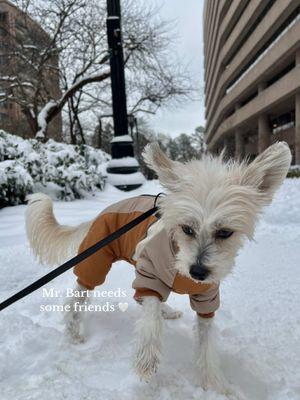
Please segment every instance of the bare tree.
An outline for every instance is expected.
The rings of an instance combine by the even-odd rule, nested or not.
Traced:
[[[1,78],[7,88],[5,93],[0,93],[0,101],[8,98],[20,105],[36,137],[42,138],[46,137],[48,123],[63,110],[67,119],[72,143],[86,142],[81,120],[83,114],[93,112],[98,120],[103,115],[111,115],[111,105],[109,55],[107,49],[106,26],[106,0],[53,0],[49,1],[29,0],[17,0],[13,2],[31,15],[50,36],[42,42],[33,41],[29,44],[16,37],[11,41],[13,44],[11,54],[14,59],[15,70]],[[128,104],[129,113],[135,114],[144,113],[155,113],[157,109],[167,103],[180,101],[192,92],[191,84],[187,73],[173,54],[169,37],[171,24],[156,18],[157,10],[137,0],[124,0],[122,5],[123,41],[124,46]],[[50,73],[54,79],[60,79],[61,96],[54,96],[48,85]],[[59,68],[55,67],[54,58],[59,59]],[[31,70],[24,75],[26,69]]]

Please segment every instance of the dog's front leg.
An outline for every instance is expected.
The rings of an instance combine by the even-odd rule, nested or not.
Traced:
[[[134,369],[141,379],[148,381],[152,375],[152,374],[156,372],[160,361],[161,350],[162,346],[163,320],[161,306],[161,301],[156,297],[150,296],[148,297],[144,297],[142,303],[142,316],[137,322],[135,332],[136,340],[135,347],[136,345],[134,360]]]
[[[83,343],[85,340],[84,336],[80,332],[81,319],[82,311],[81,313],[78,307],[88,301],[87,294],[87,289],[81,285],[77,283],[77,284],[73,291],[74,296],[67,300],[65,304],[68,308],[64,315],[64,319],[66,331],[67,335],[73,343]]]
[[[215,332],[213,318],[202,318],[197,315],[198,352],[198,357],[197,362],[200,369],[200,383],[203,389],[206,390],[211,389],[219,393],[227,396],[232,400],[245,400],[245,396],[241,393],[239,389],[230,384],[225,377],[221,368],[218,354],[216,344]]]
[[[200,373],[201,385],[204,390],[212,389],[222,394],[230,394],[230,384],[226,380],[221,369],[218,355],[216,347],[215,333],[213,323],[213,318],[204,318],[197,316],[198,354],[197,364],[200,369]]]

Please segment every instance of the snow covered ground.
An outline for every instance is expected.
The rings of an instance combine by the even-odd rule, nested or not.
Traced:
[[[72,400],[146,400],[150,399],[173,400],[193,399],[206,400],[222,400],[226,398],[211,391],[205,393],[197,384],[197,373],[193,359],[194,352],[193,337],[194,313],[190,310],[187,296],[171,295],[170,304],[184,311],[183,318],[173,321],[167,321],[163,361],[157,374],[150,384],[141,383],[130,368],[134,323],[140,311],[139,306],[133,301],[131,284],[134,274],[133,268],[124,262],[114,264],[107,283],[100,290],[126,290],[127,298],[100,298],[92,300],[92,304],[105,304],[107,299],[116,310],[112,312],[85,312],[87,342],[80,345],[69,344],[63,333],[62,313],[58,312],[40,312],[40,305],[63,305],[64,297],[45,298],[40,290],[0,313],[0,400]],[[228,278],[221,288],[221,307],[216,317],[222,361],[226,376],[247,395],[248,400],[300,400],[300,302],[299,298],[300,274],[300,180],[286,180],[273,203],[266,211],[257,229],[254,242],[247,244],[239,256],[234,274]],[[38,265],[30,253],[25,237],[24,224],[25,205],[0,210],[0,300],[4,299],[50,270],[46,267]],[[107,205],[125,197],[142,193],[156,193],[162,189],[155,182],[148,182],[141,189],[126,194],[110,186],[94,197],[69,203],[55,202],[55,212],[60,222],[67,224],[77,224],[93,217]],[[70,271],[47,285],[48,289],[53,288],[65,293],[66,287],[73,287],[74,277]],[[118,309],[118,302],[129,302],[129,307],[125,313]]]

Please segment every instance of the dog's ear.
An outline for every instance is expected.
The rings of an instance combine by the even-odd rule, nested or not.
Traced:
[[[262,153],[251,163],[247,166],[241,178],[242,184],[254,187],[259,190],[261,197],[262,205],[266,205],[270,203],[275,192],[283,182],[286,176],[291,163],[292,155],[286,142],[279,142],[269,147]]]
[[[155,171],[161,184],[171,191],[177,191],[179,186],[179,168],[181,165],[179,162],[170,160],[160,148],[158,142],[153,142],[153,143],[146,145],[143,151],[142,156],[145,162],[149,168]]]

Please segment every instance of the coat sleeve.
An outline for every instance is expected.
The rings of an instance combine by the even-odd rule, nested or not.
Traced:
[[[220,302],[219,288],[219,284],[214,284],[209,289],[202,293],[195,295],[190,295],[190,304],[192,309],[197,312],[200,316],[205,318],[209,318],[214,316],[214,312],[219,308]]]
[[[159,278],[159,274],[154,264],[149,257],[147,251],[144,249],[142,253],[138,259],[136,265],[136,275],[132,285],[132,287],[137,290],[134,296],[135,300],[139,301],[142,297],[149,296],[154,296],[158,297],[162,301],[166,301],[172,289]]]

